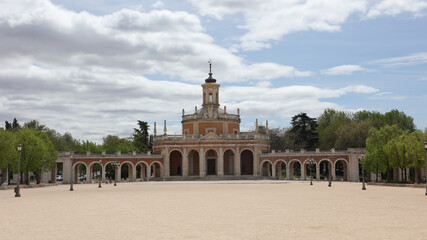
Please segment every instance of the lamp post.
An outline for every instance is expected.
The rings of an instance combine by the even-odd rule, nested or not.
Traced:
[[[333,166],[332,162],[330,162],[330,158],[327,159],[329,160],[328,163],[329,170],[328,173],[328,181],[329,179],[328,187],[331,187],[332,169],[332,165]]]
[[[426,171],[427,169],[427,141],[425,142],[424,143],[424,147],[426,151]],[[426,191],[425,195],[427,196],[427,175],[426,178]]]
[[[117,174],[117,170],[116,170],[118,165],[118,161],[116,160],[114,160],[114,186],[118,186],[116,184],[117,175],[115,174]]]
[[[101,186],[102,176],[102,161],[103,160],[99,159],[100,167],[101,167],[99,180],[99,184],[98,188],[99,188],[103,187]]]
[[[75,190],[73,188],[73,155],[70,156],[71,164],[71,169],[70,184],[70,191],[71,191]]]
[[[20,190],[20,157],[22,148],[22,144],[18,144],[17,146],[18,154],[19,152],[18,163],[18,178],[17,187],[15,189],[15,197],[21,197]]]
[[[363,151],[362,153],[361,158],[362,159],[361,163],[362,167],[362,190],[366,190],[365,183],[364,167],[363,161],[364,155]]]
[[[309,171],[310,169],[309,173],[310,171],[310,185],[313,185],[312,180],[313,179],[312,174],[312,170],[311,172],[313,164],[315,164],[315,161],[313,159],[309,159],[308,162],[310,165]]]

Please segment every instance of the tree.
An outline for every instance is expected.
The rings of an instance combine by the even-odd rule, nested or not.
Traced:
[[[401,172],[401,177],[402,181],[406,181],[406,173],[405,168],[409,165],[408,162],[405,143],[404,141],[406,134],[407,133],[403,133],[402,135],[394,137],[389,141],[387,143],[384,147],[384,151],[387,155],[388,158],[390,162],[391,167],[396,168],[400,168]]]
[[[292,117],[292,122],[291,120],[292,127],[291,132],[296,134],[295,143],[297,145],[302,146],[305,148],[311,149],[316,147],[318,143],[318,139],[317,126],[318,126],[317,121],[315,118],[311,118],[305,113],[301,113]]]
[[[120,138],[118,136],[108,135],[107,137],[103,138],[104,143],[103,144],[103,149],[107,152],[112,153],[120,151],[123,152],[131,152],[133,149],[132,142],[130,139]]]
[[[12,123],[12,124],[7,121],[5,121],[5,130],[16,130],[20,128],[20,126],[16,118],[15,117]]]
[[[138,123],[139,128],[134,128],[134,132],[132,136],[133,138],[133,144],[135,148],[136,148],[138,152],[144,152],[151,151],[152,149],[151,142],[150,144],[148,130],[149,130],[149,126],[147,122],[138,120],[137,125]]]
[[[53,167],[58,157],[57,152],[54,148],[52,143],[49,139],[46,133],[29,129],[23,128],[18,131],[16,137],[16,143],[22,143],[21,160],[21,173],[26,173],[27,177],[26,180],[29,185],[29,172],[35,173],[38,178],[38,183],[40,179],[39,175],[42,171],[49,170]],[[16,160],[12,164],[12,168],[17,172],[15,167],[17,166]]]
[[[10,161],[11,160],[17,158],[18,154],[16,148],[16,144],[15,135],[10,131],[1,131],[0,129],[0,169],[4,169],[5,168],[9,165]]]
[[[408,116],[403,112],[399,112],[398,110],[394,109],[389,112],[385,113],[384,118],[385,119],[385,123],[391,126],[392,125],[397,125],[400,129],[407,130],[411,132],[415,131],[415,125],[412,117]]]
[[[389,141],[394,138],[402,134],[403,130],[399,129],[396,125],[391,126],[387,125],[378,130],[375,128],[371,128],[369,131],[369,136],[366,141],[366,152],[364,160],[363,158],[363,163],[366,170],[377,174],[377,182],[379,173],[387,172],[387,181],[390,181],[390,175],[388,171],[391,169],[391,164],[386,153],[384,148]]]
[[[350,123],[341,125],[336,131],[336,135],[335,148],[339,149],[356,148],[366,148],[366,139],[368,138],[369,130],[371,126],[369,122],[361,122],[351,121]]]
[[[271,149],[278,150],[285,150],[285,143],[284,138],[286,130],[285,128],[271,128],[273,129],[269,129],[269,133],[270,145]]]
[[[319,136],[319,147],[322,149],[326,149],[337,148],[336,144],[338,136],[337,135],[338,129],[342,126],[347,124],[351,122],[351,120],[348,114],[342,111],[338,111],[333,109],[326,109],[323,114],[318,117],[318,129],[317,129]],[[340,147],[347,148],[347,146],[340,145]]]
[[[411,166],[415,167],[415,170],[416,180],[419,184],[420,183],[421,177],[420,169],[426,167],[425,164],[426,164],[425,157],[424,142],[425,138],[427,140],[423,135],[423,133],[419,130],[416,131],[407,135],[404,140],[404,144],[406,145],[406,157],[408,160]]]

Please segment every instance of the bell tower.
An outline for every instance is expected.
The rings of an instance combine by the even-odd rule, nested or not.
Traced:
[[[220,106],[219,101],[219,90],[220,84],[217,84],[215,79],[212,77],[211,62],[210,60],[209,63],[209,69],[210,67],[209,77],[206,79],[204,84],[202,84],[203,92],[203,102],[202,106],[208,108],[217,108]]]

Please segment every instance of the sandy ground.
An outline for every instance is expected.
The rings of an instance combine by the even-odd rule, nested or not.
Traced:
[[[315,182],[313,186],[306,182],[289,182],[254,181],[250,182],[175,182],[119,184],[115,188],[111,183],[99,189],[97,184],[74,184],[74,191],[70,193],[68,185],[33,189],[21,189],[22,198],[15,198],[12,190],[0,191],[0,240],[15,239],[189,239],[423,239],[427,240],[427,199],[423,188],[406,188],[375,186],[367,186],[367,191],[362,191],[360,183],[350,183],[334,182],[332,188],[327,188],[327,182]]]

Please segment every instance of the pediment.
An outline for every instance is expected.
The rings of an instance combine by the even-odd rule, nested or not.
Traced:
[[[210,132],[199,139],[204,140],[221,140],[221,138],[219,136],[212,132]]]

